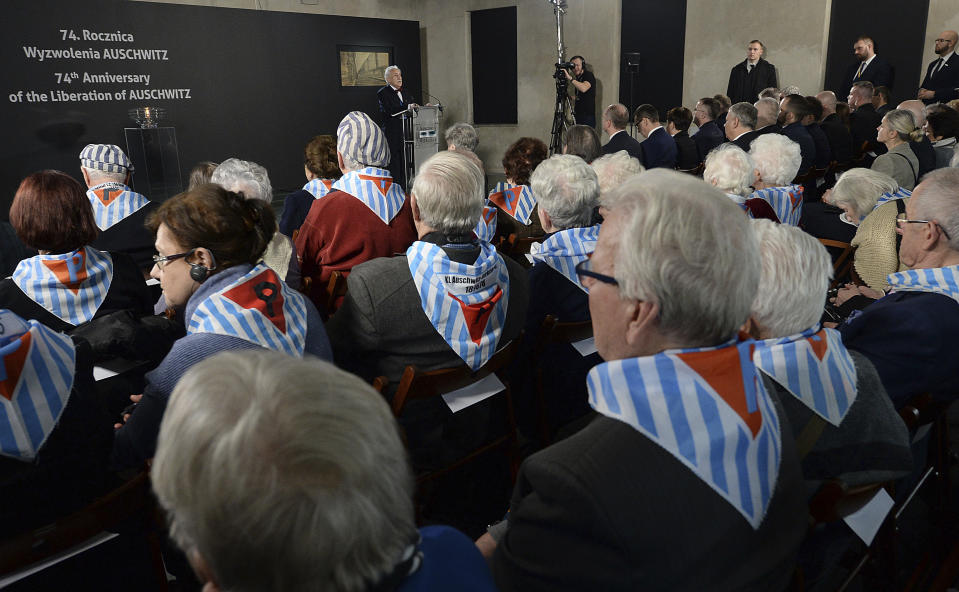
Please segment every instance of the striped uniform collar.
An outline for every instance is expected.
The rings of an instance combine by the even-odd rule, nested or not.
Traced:
[[[559,231],[547,238],[542,244],[532,243],[530,253],[534,260],[544,262],[584,291],[589,291],[581,283],[575,271],[575,266],[590,256],[595,248],[600,228],[598,224],[590,227],[572,228]]]
[[[771,205],[781,223],[793,226],[798,226],[801,215],[803,200],[803,187],[799,185],[790,185],[783,187],[771,187],[755,191],[750,197],[763,199]]]
[[[144,196],[131,190],[123,183],[109,182],[91,187],[86,193],[92,207],[96,224],[102,230],[106,230],[128,217],[148,204],[149,200]]]
[[[886,280],[894,292],[903,292],[907,291],[937,293],[947,296],[959,302],[959,265],[949,267],[913,269],[888,275]]]
[[[885,203],[899,199],[910,198],[912,191],[902,188],[898,188],[896,191],[883,193],[878,199],[874,210]]]
[[[12,280],[30,299],[62,320],[74,325],[79,325],[92,319],[105,299],[113,279],[113,260],[108,254],[86,246],[70,253],[53,255],[38,255],[20,262],[14,272]]]
[[[527,185],[516,185],[504,182],[499,182],[488,196],[489,201],[499,209],[503,211],[524,225],[529,225],[532,212],[537,202],[530,189]]]
[[[854,362],[836,330],[821,328],[817,325],[801,333],[781,338],[775,338],[759,341],[753,356],[754,363],[764,372],[814,412],[833,425],[839,426],[857,396],[857,374]]]
[[[237,337],[260,346],[302,358],[306,343],[307,323],[307,308],[303,296],[290,289],[271,268],[261,262],[244,274],[214,291],[197,304],[189,316],[188,333],[207,333]]]
[[[310,181],[304,185],[303,189],[313,195],[315,200],[324,196],[331,191],[335,180],[327,179],[321,179],[317,178]]]
[[[354,171],[350,171],[333,183],[332,189],[339,190],[351,195],[369,207],[385,224],[389,224],[403,206],[406,196],[399,184],[394,183],[389,171],[373,167],[367,167]]]
[[[509,295],[509,279],[507,267],[503,259],[488,242],[479,242],[480,254],[473,265],[453,262],[439,245],[416,240],[406,252],[409,268],[418,292],[424,312],[436,330],[457,354],[474,370],[480,368],[496,351],[506,319]]]
[[[763,520],[777,482],[781,456],[781,437],[779,420],[772,400],[764,387],[758,370],[752,362],[753,341],[729,342],[718,347],[668,350],[655,355],[607,362],[594,367],[587,376],[590,405],[601,414],[628,424],[671,454],[731,505],[757,530]]]
[[[71,339],[33,320],[25,321],[10,311],[0,309],[0,326],[4,330],[0,342],[0,455],[27,461],[33,460],[55,427],[67,403],[73,386],[75,367],[75,350]]]
[[[497,224],[496,214],[497,210],[487,203],[482,210],[481,216],[474,231],[478,239],[485,242],[491,242],[495,236],[496,232]]]

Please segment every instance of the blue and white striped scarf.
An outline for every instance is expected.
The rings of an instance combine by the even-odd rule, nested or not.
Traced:
[[[409,268],[418,291],[423,309],[433,326],[454,351],[474,370],[483,366],[496,351],[507,313],[509,294],[509,279],[507,267],[502,257],[487,242],[480,242],[481,253],[473,265],[451,261],[441,247],[424,241],[415,241],[406,252]]]
[[[474,231],[478,239],[484,242],[491,242],[495,236],[497,225],[497,209],[489,205],[485,205],[482,212],[480,219]]]
[[[833,425],[838,426],[855,400],[857,393],[857,375],[854,363],[837,330],[825,328],[820,329],[818,325],[795,335],[758,341],[753,357],[754,363],[766,374],[772,378],[815,413]]]
[[[628,424],[671,454],[731,505],[757,530],[763,520],[776,485],[781,457],[780,423],[772,400],[764,387],[758,370],[752,361],[753,341],[731,342],[720,347],[668,350],[652,356],[612,361],[594,367],[587,376],[590,405],[599,413]]]
[[[38,255],[20,262],[13,273],[12,280],[30,299],[62,320],[76,326],[92,319],[105,299],[113,279],[113,262],[109,254],[88,247],[84,247],[70,253],[53,255]]]
[[[908,291],[938,293],[949,297],[959,302],[959,265],[949,267],[914,269],[887,275],[887,281],[893,292],[904,292]]]
[[[560,273],[581,289],[588,292],[585,286],[580,282],[575,270],[575,266],[587,258],[595,249],[601,225],[595,225],[590,227],[574,228],[558,231],[547,239],[542,244],[536,243],[531,244],[530,255],[536,261],[542,261]]]
[[[55,427],[67,403],[73,386],[75,367],[75,350],[71,339],[33,320],[25,321],[8,310],[0,310],[0,423],[0,454],[25,461],[32,461]]]
[[[334,181],[329,179],[321,179],[317,178],[310,181],[304,185],[303,190],[305,190],[313,195],[315,200],[321,198],[331,191]]]
[[[530,188],[526,185],[516,185],[500,181],[489,194],[488,199],[494,205],[524,225],[529,225],[532,212],[537,203]]]
[[[873,209],[877,208],[887,202],[911,197],[912,191],[902,188],[898,188],[896,191],[883,193],[878,199],[876,205]]]
[[[106,230],[147,205],[149,201],[146,197],[133,191],[123,183],[108,182],[91,187],[86,193],[92,207],[96,224],[102,230]]]
[[[303,296],[289,288],[272,269],[261,262],[244,275],[207,298],[197,306],[190,319],[187,333],[208,333],[238,337],[263,347],[302,358],[305,347],[307,328],[307,309]]]
[[[389,224],[402,207],[406,198],[405,194],[401,186],[394,182],[388,170],[372,167],[367,167],[354,171],[350,171],[333,183],[332,188],[350,194],[370,208],[385,224]]]
[[[761,198],[771,205],[781,223],[793,226],[798,226],[801,215],[803,200],[803,187],[799,185],[791,185],[784,187],[771,187],[755,191],[749,198]]]

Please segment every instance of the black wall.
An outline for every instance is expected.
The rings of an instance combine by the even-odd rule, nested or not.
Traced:
[[[832,4],[825,76],[825,88],[838,93],[846,70],[853,63],[859,63],[852,50],[857,37],[864,34],[873,38],[876,53],[891,63],[894,69],[894,84],[892,88],[892,101],[894,105],[904,100],[915,98],[921,80],[922,64],[928,8],[928,0],[911,0],[905,3],[900,0],[834,0]],[[838,96],[839,101],[845,101],[847,96]]]
[[[473,119],[475,124],[517,124],[517,89],[518,85],[517,62],[517,19],[516,6],[475,11],[470,12],[471,34]]]
[[[670,0],[666,2],[653,0],[623,0],[620,63],[620,102],[629,107],[631,78],[622,57],[626,52],[639,52],[641,56],[639,70],[633,77],[633,108],[644,103],[650,103],[657,107],[663,120],[669,108],[680,106],[682,101],[686,17],[686,0]]]
[[[376,88],[339,88],[337,45],[391,46],[394,60],[403,70],[405,87],[417,91],[421,82],[419,26],[417,22],[106,0],[8,0],[3,3],[4,34],[0,43],[3,89],[0,95],[0,126],[5,140],[0,143],[0,217],[5,219],[20,178],[43,167],[59,169],[80,178],[78,154],[86,143],[113,143],[125,148],[123,128],[136,126],[127,116],[128,109],[140,106],[166,107],[170,125],[176,126],[184,184],[191,167],[200,160],[220,161],[232,156],[258,162],[268,169],[275,189],[300,188],[303,183],[302,147],[317,133],[335,134],[336,124],[350,110],[362,110],[377,118]],[[9,96],[21,90],[82,92],[91,90],[114,91],[133,88],[190,88],[191,99],[29,103],[9,101]],[[53,49],[158,48],[167,50],[168,61],[27,59],[22,46]],[[151,74],[150,84],[57,84],[55,73]],[[82,30],[133,33],[135,43],[63,40],[59,29],[73,29],[79,38]]]

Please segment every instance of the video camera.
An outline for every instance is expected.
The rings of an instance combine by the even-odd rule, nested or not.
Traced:
[[[563,72],[565,70],[574,70],[576,65],[571,62],[561,62],[555,64],[555,70],[553,76],[556,80],[561,81],[565,83],[567,79],[566,78]]]

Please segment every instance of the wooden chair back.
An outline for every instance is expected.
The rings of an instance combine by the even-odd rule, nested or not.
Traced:
[[[547,315],[542,324],[533,347],[533,362],[536,381],[536,391],[540,436],[544,445],[551,443],[553,438],[553,426],[550,425],[547,398],[544,385],[544,375],[548,370],[544,363],[544,354],[547,347],[552,344],[570,344],[584,340],[593,336],[593,329],[591,320],[563,323],[551,315]]]
[[[842,249],[841,253],[834,263],[834,277],[830,284],[830,289],[835,288],[846,280],[855,282],[858,278],[855,273],[854,266],[854,255],[856,248],[849,243],[824,238],[817,239],[826,247]]]
[[[329,316],[333,315],[338,307],[338,304],[342,297],[346,295],[347,291],[347,274],[340,271],[334,270],[331,274],[326,286],[323,302],[324,302],[324,313]]]

